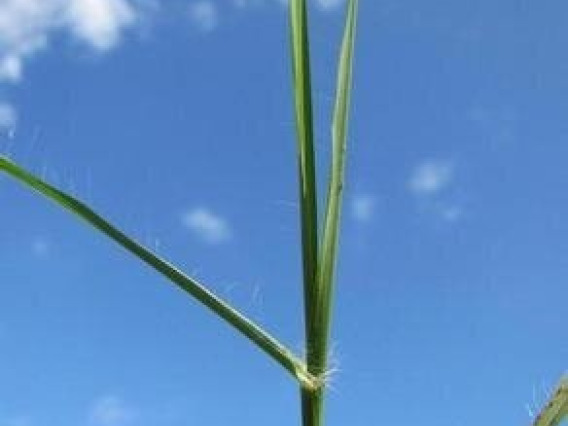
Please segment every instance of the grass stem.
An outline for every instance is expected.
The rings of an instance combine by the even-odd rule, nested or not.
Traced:
[[[306,359],[308,371],[314,376],[321,378],[326,377],[329,334],[331,318],[333,285],[337,251],[343,185],[345,170],[345,160],[348,114],[350,98],[357,6],[357,0],[349,0],[346,23],[340,55],[335,106],[332,130],[332,159],[329,180],[327,205],[320,253],[318,246],[318,234],[316,180],[316,168],[313,144],[313,127],[311,89],[310,58],[308,35],[307,5],[305,0],[290,0],[290,18],[296,121],[298,140],[302,236],[304,275],[304,294],[306,334]],[[325,385],[312,390],[302,389],[302,421],[304,426],[322,426]]]
[[[294,100],[297,135],[298,169],[299,181],[303,276],[304,302],[305,346],[308,369],[311,364],[309,360],[313,357],[314,349],[311,345],[317,332],[313,307],[317,298],[316,291],[316,283],[318,252],[317,184],[316,177],[316,161],[314,147],[313,110],[311,86],[310,54],[308,28],[308,12],[305,0],[289,0],[289,13]],[[303,387],[301,391],[302,414],[304,426],[311,425],[315,408],[315,402],[312,393]]]

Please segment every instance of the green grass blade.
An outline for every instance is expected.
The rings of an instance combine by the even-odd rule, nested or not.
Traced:
[[[314,307],[317,299],[316,290],[317,265],[318,257],[318,229],[316,167],[315,160],[310,60],[307,7],[305,0],[289,0],[289,15],[292,57],[295,116],[297,134],[300,205],[303,275],[304,304],[305,343],[308,371],[310,371],[310,365],[314,365],[313,358],[316,351],[312,347],[316,331],[315,311]],[[302,402],[302,421],[304,426],[314,426],[321,405],[318,401],[317,394],[302,388],[301,396]]]
[[[334,276],[337,253],[345,169],[348,116],[350,101],[355,35],[358,0],[349,0],[346,23],[340,54],[337,83],[335,106],[332,128],[332,155],[327,202],[318,273],[318,290],[317,311],[318,333],[316,337],[316,345],[318,353],[318,370],[313,372],[317,375],[325,374],[327,366],[327,355],[332,306],[332,298],[334,283]]]
[[[302,243],[303,277],[306,333],[306,343],[310,342],[310,337],[313,333],[314,325],[312,307],[315,301],[315,294],[318,252],[317,196],[312,105],[309,42],[307,23],[307,8],[305,0],[290,0],[289,8],[293,74],[294,99],[295,103],[295,118],[297,130],[299,183],[300,187],[300,211]],[[308,354],[311,348],[306,347]]]
[[[558,426],[564,420],[568,418],[568,375],[566,375],[557,387],[554,393],[541,412],[534,421],[533,426]]]
[[[120,231],[82,202],[50,185],[7,159],[0,156],[0,170],[6,173],[13,178],[81,218],[94,228],[103,233],[174,283],[187,293],[209,308],[244,335],[291,373],[301,384],[305,388],[312,388],[318,386],[317,380],[308,373],[304,363],[293,355],[288,349],[269,334],[212,293],[197,281],[187,276],[164,260]]]

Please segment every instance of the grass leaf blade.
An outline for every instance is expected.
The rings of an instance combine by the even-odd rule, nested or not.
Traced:
[[[320,257],[318,268],[318,296],[317,305],[318,331],[316,345],[318,353],[318,369],[315,373],[320,375],[325,374],[327,366],[327,355],[332,306],[332,301],[340,222],[345,170],[347,134],[352,76],[357,10],[358,0],[349,0],[346,22],[340,54],[334,114],[332,126],[332,154],[331,167]]]
[[[5,158],[0,156],[0,172],[4,172],[13,178],[81,218],[94,228],[98,230],[113,240],[174,283],[187,293],[207,307],[247,337],[291,373],[292,373],[304,388],[317,387],[317,380],[310,376],[303,362],[295,357],[286,347],[257,325],[212,293],[205,287],[197,281],[187,276],[172,265],[126,235],[103,218],[82,202],[52,186]]]

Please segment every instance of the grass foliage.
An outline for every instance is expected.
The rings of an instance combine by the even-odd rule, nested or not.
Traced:
[[[299,189],[305,316],[306,353],[305,359],[296,356],[284,345],[258,325],[211,292],[203,284],[188,276],[149,249],[128,236],[80,200],[51,185],[7,158],[0,156],[0,170],[21,183],[75,215],[137,257],[212,311],[245,336],[290,373],[299,383],[302,396],[302,420],[304,426],[321,426],[323,422],[323,399],[327,366],[329,332],[331,319],[334,272],[336,264],[345,160],[357,4],[358,0],[349,0],[344,37],[340,53],[336,99],[332,130],[332,164],[329,178],[327,204],[323,226],[318,223],[317,173],[314,146],[314,130],[311,91],[310,57],[308,35],[308,8],[305,0],[289,0],[289,14],[293,79],[293,91],[297,132]],[[323,232],[321,242],[318,236],[319,229]]]
[[[302,246],[306,357],[302,360],[269,333],[208,290],[206,286],[186,275],[174,266],[125,234],[78,199],[58,189],[4,157],[0,157],[0,170],[24,185],[69,211],[137,257],[205,306],[245,336],[290,373],[298,381],[301,391],[303,426],[323,426],[325,382],[328,366],[328,352],[333,302],[334,276],[338,254],[338,242],[346,160],[348,123],[358,0],[348,0],[345,27],[339,58],[335,104],[331,133],[332,153],[323,223],[318,223],[318,206],[316,156],[314,148],[314,132],[308,25],[308,8],[305,0],[289,0],[290,39],[293,81],[293,90],[297,135],[301,238]],[[534,422],[534,426],[558,426],[568,414],[568,376],[561,383]]]

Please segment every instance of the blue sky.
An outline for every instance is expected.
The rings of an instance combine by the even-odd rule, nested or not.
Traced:
[[[568,94],[567,3],[562,1],[486,0],[476,1],[362,0],[361,5],[349,153],[349,165],[334,323],[332,359],[336,368],[328,399],[328,424],[469,425],[526,425],[568,364],[565,321],[568,269],[568,168]],[[6,0],[0,3],[0,151],[89,203],[123,229],[201,280],[300,353],[303,345],[294,128],[291,99],[286,9],[280,0]],[[293,379],[235,332],[119,248],[52,205],[1,176],[0,195],[0,426],[75,426],[290,425],[299,423],[298,395]],[[330,151],[329,132],[337,53],[342,24],[342,1],[311,1],[318,159],[324,172]]]

